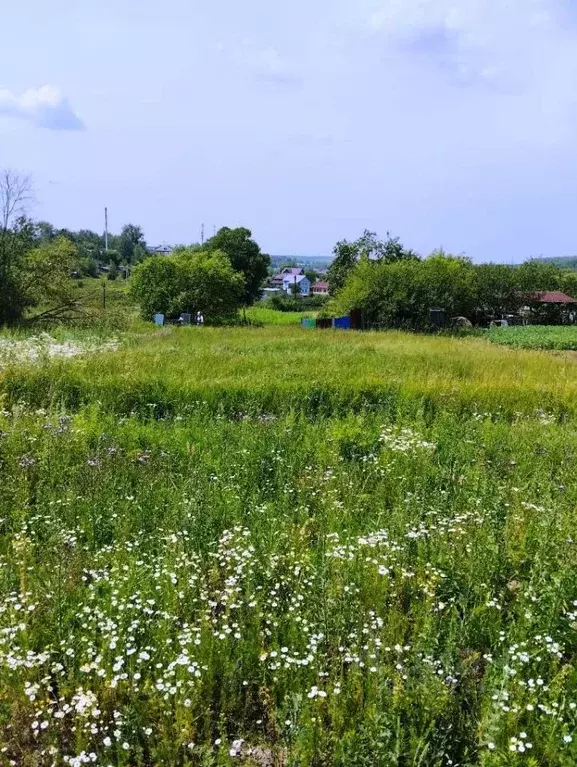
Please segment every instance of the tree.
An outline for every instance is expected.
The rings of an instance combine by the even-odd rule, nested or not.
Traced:
[[[123,264],[132,264],[135,260],[135,253],[137,246],[139,258],[146,249],[146,245],[141,227],[131,224],[127,224],[122,228],[117,247],[120,259]]]
[[[42,242],[52,241],[57,235],[56,229],[53,225],[46,221],[37,221],[36,224],[36,238]]]
[[[33,192],[31,180],[29,176],[20,175],[9,169],[5,169],[0,172],[0,231],[5,232],[9,229],[11,223],[25,216],[28,206],[33,199]]]
[[[245,294],[245,285],[242,275],[234,270],[227,255],[220,251],[209,251],[185,248],[180,250],[176,256],[160,256],[156,258],[147,259],[135,267],[130,285],[131,292],[140,305],[142,316],[149,320],[155,312],[160,312],[169,317],[177,317],[183,312],[195,313],[200,311],[209,322],[234,316],[241,305]]]
[[[313,269],[305,269],[305,275],[311,284],[312,285],[317,281],[319,280],[319,275],[317,271]]]
[[[234,229],[223,227],[216,234],[205,243],[203,250],[212,251],[218,250],[227,255],[234,270],[242,274],[244,281],[244,286],[243,304],[247,306],[252,304],[260,298],[263,284],[267,277],[269,266],[271,262],[270,257],[262,252],[260,247],[252,237],[252,233],[249,229],[242,227]]]
[[[22,320],[28,310],[41,305],[44,309],[42,316],[49,316],[73,305],[72,291],[73,285],[70,276],[76,262],[76,248],[70,241],[60,237],[54,237],[44,241],[39,238],[39,229],[26,216],[26,207],[32,198],[31,184],[29,178],[19,176],[11,171],[1,171],[0,176],[0,325],[14,324]]]
[[[345,240],[338,242],[333,251],[334,259],[326,273],[330,291],[333,295],[340,290],[344,285],[348,276],[361,259],[372,261],[391,263],[398,261],[415,261],[420,259],[414,251],[405,249],[398,238],[393,238],[388,231],[386,241],[379,240],[376,233],[366,230],[360,238],[352,242]]]
[[[356,243],[350,243],[346,239],[337,243],[333,251],[334,258],[327,271],[327,279],[331,293],[335,294],[343,288],[347,279],[357,264],[359,255]]]
[[[332,302],[336,312],[345,314],[360,309],[366,323],[417,329],[425,329],[429,323],[429,309],[435,307],[443,308],[448,318],[456,316],[470,316],[476,308],[475,268],[468,258],[451,256],[438,251],[423,261],[407,258],[388,261],[384,259],[373,261],[366,258],[361,259],[351,272],[340,292]]]
[[[482,264],[475,267],[476,289],[476,309],[478,316],[486,318],[501,318],[506,314],[516,312],[523,304],[523,293],[520,286],[520,273],[517,268],[499,264]]]

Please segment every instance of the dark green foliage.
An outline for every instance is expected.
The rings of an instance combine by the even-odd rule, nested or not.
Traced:
[[[206,252],[200,249],[180,249],[177,255],[147,259],[135,268],[130,285],[131,294],[139,303],[142,316],[149,320],[155,312],[160,312],[171,318],[177,318],[183,311],[193,314],[200,311],[208,322],[234,316],[242,302],[243,294],[243,277],[233,269],[227,256],[219,251]]]
[[[358,240],[351,242],[345,240],[338,242],[334,249],[334,259],[327,272],[327,279],[331,293],[335,293],[343,287],[347,278],[354,268],[362,259],[386,263],[391,263],[399,261],[414,261],[419,259],[414,251],[405,249],[398,238],[393,238],[387,231],[387,240],[380,241],[375,233],[366,230]]]
[[[426,329],[429,325],[429,308],[443,308],[448,325],[454,317],[465,317],[474,323],[485,324],[494,319],[517,313],[522,307],[530,307],[531,321],[546,324],[560,323],[565,320],[565,311],[559,307],[541,305],[536,294],[541,291],[558,290],[574,295],[577,291],[577,275],[560,269],[552,264],[531,261],[519,266],[491,264],[474,265],[467,257],[449,255],[439,250],[424,260],[403,259],[395,261],[362,259],[352,267],[341,290],[329,306],[334,312],[345,314],[354,310],[361,310],[366,324],[417,329]]]
[[[252,304],[260,298],[262,286],[268,275],[268,270],[270,263],[270,256],[262,252],[259,245],[252,238],[252,233],[249,229],[242,227],[234,229],[223,227],[210,239],[205,244],[203,250],[212,251],[218,250],[227,255],[234,270],[242,274],[245,284],[243,300],[243,304],[247,306]]]
[[[0,229],[0,326],[15,324],[23,319],[29,310],[40,305],[47,309],[70,301],[71,282],[70,275],[76,264],[76,252],[74,246],[62,237],[38,243],[34,224],[22,216],[10,227]]]
[[[121,261],[124,265],[133,263],[138,260],[142,260],[143,255],[146,251],[146,244],[143,233],[142,228],[131,224],[128,224],[123,227],[118,244],[118,251]]]

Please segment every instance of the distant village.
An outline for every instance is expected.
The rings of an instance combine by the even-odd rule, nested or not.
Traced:
[[[314,296],[329,296],[329,287],[328,282],[324,279],[319,279],[313,282],[308,278],[303,267],[284,267],[279,273],[274,275],[268,282],[268,286],[263,289],[263,300],[284,293],[289,295],[305,297]],[[324,272],[316,272],[319,277],[325,277],[326,271]]]

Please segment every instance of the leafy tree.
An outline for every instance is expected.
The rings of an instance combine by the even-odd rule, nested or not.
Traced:
[[[327,279],[331,293],[335,294],[342,289],[347,279],[357,264],[359,256],[358,250],[355,243],[350,243],[346,239],[337,243],[333,251],[334,258],[330,266],[327,271]]]
[[[209,251],[183,248],[174,256],[147,259],[135,267],[130,285],[131,292],[140,305],[142,316],[149,319],[155,312],[161,312],[170,317],[176,317],[181,313],[187,311],[193,314],[200,311],[209,322],[234,316],[242,303],[245,293],[243,276],[234,270],[227,255],[220,251]]]
[[[25,218],[19,218],[10,228],[0,232],[0,325],[14,324],[23,319],[27,311],[35,307],[42,306],[44,316],[55,312],[71,302],[73,285],[70,275],[76,264],[76,250],[74,244],[62,237],[37,245],[34,238],[35,226]]]
[[[332,307],[339,313],[347,313],[353,310],[361,310],[366,323],[397,327],[426,328],[429,322],[429,309],[435,307],[443,308],[449,318],[455,316],[469,316],[476,309],[475,268],[468,259],[437,252],[422,261],[410,258],[390,261],[382,260],[374,261],[364,258],[354,267],[341,291],[332,302]]]
[[[305,271],[305,275],[311,284],[311,286],[316,282],[319,280],[319,274],[315,271],[317,270],[310,269],[306,269]]]
[[[206,242],[203,249],[207,251],[220,251],[227,255],[234,270],[242,274],[244,281],[243,305],[250,305],[260,298],[262,286],[268,275],[268,269],[271,262],[270,257],[262,252],[260,246],[252,238],[252,234],[249,229],[242,227],[234,229],[223,227],[215,235]]]
[[[327,279],[331,293],[335,294],[343,287],[349,275],[361,259],[390,263],[398,261],[415,261],[420,259],[414,251],[405,249],[398,238],[393,238],[387,231],[387,239],[383,241],[379,240],[376,233],[366,230],[360,238],[352,242],[345,240],[338,242],[333,251],[334,258],[327,272]]]
[[[57,235],[57,231],[53,225],[46,221],[38,221],[36,224],[36,235],[37,239],[43,242],[49,241],[54,239]]]
[[[31,308],[43,305],[47,313],[70,301],[72,282],[70,275],[75,263],[76,253],[73,244],[62,238],[39,240],[39,229],[25,215],[26,205],[32,196],[30,180],[9,171],[1,171],[0,176],[0,325],[13,324],[19,322]]]
[[[141,256],[142,252],[146,250],[146,245],[141,227],[131,224],[127,224],[122,228],[117,247],[120,259],[123,264],[132,264],[135,260],[135,253],[138,246],[138,255]]]
[[[494,264],[483,264],[475,267],[476,294],[476,312],[478,316],[489,318],[500,318],[509,313],[514,313],[522,306],[524,301],[519,278],[519,270],[506,265]]]

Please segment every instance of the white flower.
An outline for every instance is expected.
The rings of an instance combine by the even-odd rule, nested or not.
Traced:
[[[563,738],[564,742],[567,743],[571,743],[573,739],[571,735],[565,735]]]

